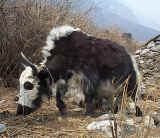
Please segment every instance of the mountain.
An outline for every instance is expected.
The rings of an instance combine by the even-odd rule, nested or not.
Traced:
[[[160,31],[158,31],[154,29],[144,26],[135,22],[136,21],[128,20],[129,19],[122,17],[124,16],[118,15],[121,13],[117,14],[109,11],[109,9],[106,13],[106,11],[103,11],[103,9],[99,9],[99,11],[94,13],[94,17],[98,26],[101,28],[110,27],[114,25],[117,25],[122,32],[125,32],[132,33],[134,39],[140,41],[146,41],[151,38],[159,34],[160,34]],[[137,19],[135,18],[134,17],[133,15],[133,18],[134,19]]]
[[[98,12],[103,12],[103,15],[105,15],[108,13],[109,14],[114,14],[124,18],[124,19],[128,19],[127,20],[132,22],[137,23],[139,22],[136,16],[128,7],[120,3],[119,0],[107,0],[105,1],[100,2],[102,3],[97,3],[97,9],[98,7],[100,11]]]
[[[121,32],[125,32],[132,33],[132,35],[135,40],[142,41],[146,41],[155,36],[159,34],[160,34],[160,31],[154,29],[150,27],[148,27],[142,24],[140,24],[139,20],[129,7],[126,6],[121,3],[120,0],[93,0],[92,2],[88,0],[82,0],[80,1],[79,1],[83,8],[86,9],[90,6],[96,5],[95,6],[96,8],[91,12],[91,16],[93,17],[96,22],[97,26],[101,28],[105,28],[110,27],[114,25],[117,25],[121,31]]]

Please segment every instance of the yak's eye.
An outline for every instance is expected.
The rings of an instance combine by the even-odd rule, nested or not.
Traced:
[[[24,88],[28,90],[32,90],[34,86],[33,85],[33,84],[28,81],[24,83]]]

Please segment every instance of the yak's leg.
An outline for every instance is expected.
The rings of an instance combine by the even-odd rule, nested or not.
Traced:
[[[114,102],[112,107],[113,107],[112,111],[115,115],[116,114],[121,110],[122,100],[122,96],[120,94],[118,97],[117,95],[115,102]]]
[[[61,114],[61,115],[65,115],[66,113],[66,106],[64,102],[63,101],[63,97],[65,94],[67,90],[67,84],[63,83],[58,83],[57,85],[56,100],[56,104],[59,109],[59,110]]]
[[[136,116],[143,116],[143,114],[139,106],[136,105]]]
[[[99,77],[96,72],[88,71],[86,71],[85,74],[82,75],[83,79],[83,90],[85,97],[86,110],[85,114],[88,115],[93,115],[95,108],[94,98],[97,96],[97,88],[99,84]]]
[[[93,101],[95,97],[96,92],[94,91],[94,87],[89,83],[87,84],[86,85],[86,86],[84,90],[85,100],[86,110],[85,115],[92,115],[94,112],[95,107]]]
[[[93,103],[94,97],[94,95],[88,94],[86,94],[85,97],[86,110],[85,115],[93,115],[94,113],[95,108],[95,104]]]

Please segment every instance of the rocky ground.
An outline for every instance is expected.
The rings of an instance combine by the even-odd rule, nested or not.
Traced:
[[[148,93],[149,95],[153,95],[150,93],[157,91],[155,92],[160,91],[160,41],[154,42],[152,40],[152,42],[148,44],[148,45],[141,48],[140,50],[136,51],[136,60],[138,64],[138,66],[142,75],[142,87],[141,92],[144,93]]]
[[[61,138],[66,137],[72,138],[79,137],[91,138],[102,137],[100,138],[112,136],[112,126],[115,136],[117,132],[119,138],[126,136],[131,137],[145,137],[146,134],[149,137],[156,137],[160,136],[160,130],[159,125],[155,124],[153,115],[152,111],[157,112],[156,116],[160,116],[160,112],[159,108],[160,102],[152,101],[150,100],[140,101],[144,112],[148,110],[152,112],[147,113],[146,113],[144,117],[135,117],[134,113],[128,116],[122,112],[119,114],[113,116],[111,113],[99,116],[99,111],[97,111],[97,117],[87,117],[83,115],[84,109],[79,107],[71,102],[66,101],[68,109],[68,114],[65,118],[60,117],[58,110],[55,105],[54,97],[51,101],[46,101],[40,109],[33,113],[27,116],[15,116],[16,108],[17,104],[14,100],[14,96],[17,94],[17,90],[7,89],[0,89],[0,93],[4,93],[1,100],[0,107],[1,112],[0,113],[0,122],[6,125],[7,129],[4,133],[0,133],[0,136],[7,137],[34,137],[32,136],[41,137],[53,137],[57,138],[57,137]]]

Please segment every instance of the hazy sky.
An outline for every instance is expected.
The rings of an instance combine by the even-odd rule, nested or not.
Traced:
[[[145,24],[157,29],[160,30],[160,0],[118,0],[122,3],[127,6],[131,8],[135,15],[137,15],[139,20]]]

